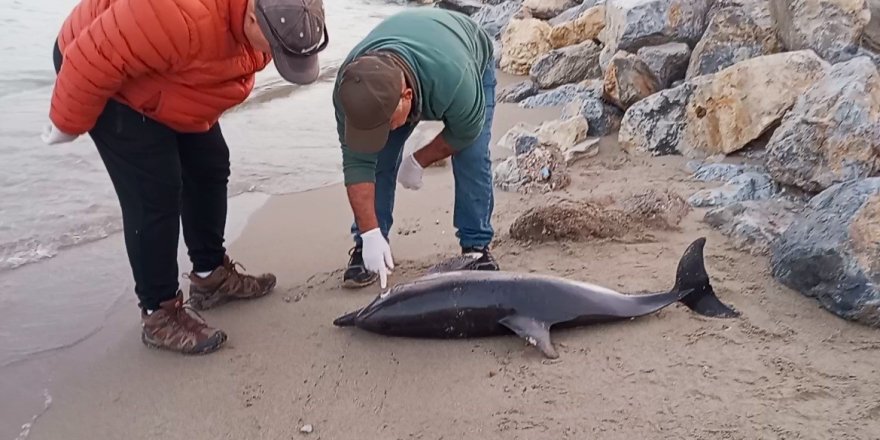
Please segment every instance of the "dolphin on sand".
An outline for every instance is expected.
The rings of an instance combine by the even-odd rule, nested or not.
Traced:
[[[675,302],[680,302],[699,315],[721,318],[737,317],[740,313],[724,304],[716,297],[704,265],[703,252],[706,238],[699,238],[688,247],[680,259],[673,288],[666,292],[635,295],[623,294],[604,287],[547,275],[494,271],[455,270],[430,274],[409,282],[399,284],[378,296],[366,307],[339,317],[332,322],[338,327],[353,326],[370,332],[392,336],[445,339],[483,337],[515,333],[537,348],[548,358],[559,357],[550,339],[550,327],[564,328],[624,320],[653,313]]]

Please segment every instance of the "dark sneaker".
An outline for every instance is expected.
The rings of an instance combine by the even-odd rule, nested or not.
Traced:
[[[470,265],[472,270],[485,270],[496,271],[500,270],[499,266],[490,252],[488,247],[484,248],[472,247],[462,248],[462,254],[478,253],[482,255],[477,260]]]
[[[142,312],[142,342],[148,347],[178,352],[185,354],[205,354],[217,350],[227,339],[227,335],[221,330],[208,326],[200,315],[188,306],[184,304],[182,292],[178,291],[177,296],[160,304],[160,308],[148,315],[146,312]]]
[[[375,282],[378,278],[378,274],[365,270],[362,254],[362,249],[359,247],[354,247],[349,251],[350,257],[347,268],[343,276],[343,286],[346,288],[358,288],[367,286]]]
[[[267,295],[274,287],[276,283],[276,277],[270,273],[262,274],[257,276],[249,275],[238,272],[236,266],[241,266],[243,270],[247,270],[241,264],[231,260],[228,256],[224,256],[223,264],[212,272],[208,277],[202,278],[192,272],[187,276],[190,281],[190,297],[189,301],[196,310],[205,310],[232,300],[252,299]]]

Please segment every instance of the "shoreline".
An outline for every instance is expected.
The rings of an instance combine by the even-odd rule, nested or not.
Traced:
[[[695,237],[707,236],[706,265],[719,298],[744,313],[739,320],[714,320],[698,317],[677,304],[648,317],[626,322],[551,332],[561,358],[551,363],[517,337],[438,341],[390,338],[332,326],[332,319],[367,303],[380,291],[377,284],[356,291],[341,289],[341,277],[351,243],[348,231],[352,216],[341,184],[266,199],[228,249],[251,272],[274,271],[279,281],[274,294],[256,301],[231,304],[203,314],[212,323],[231,335],[224,349],[207,356],[189,357],[147,349],[139,343],[137,317],[125,303],[117,306],[101,332],[55,358],[66,370],[55,378],[51,406],[31,428],[29,439],[167,438],[172,439],[259,438],[298,438],[302,425],[313,425],[313,438],[465,438],[630,438],[634,437],[747,438],[786,436],[807,438],[860,437],[880,429],[880,411],[871,398],[880,388],[872,379],[878,370],[870,346],[873,330],[841,320],[819,309],[811,300],[778,285],[768,274],[764,260],[736,250],[724,236],[701,221],[703,210],[694,208],[673,230],[653,230],[646,240],[597,240],[526,243],[510,238],[510,224],[530,207],[551,204],[560,199],[621,199],[634,192],[661,187],[681,194],[714,184],[690,181],[682,157],[634,158],[622,154],[613,135],[601,139],[599,153],[571,167],[572,185],[563,191],[526,195],[496,190],[494,254],[504,270],[551,273],[628,292],[669,288],[681,253]],[[388,285],[417,276],[438,259],[458,253],[452,227],[453,181],[450,166],[428,168],[423,189],[416,192],[398,188],[392,244],[396,266]],[[555,119],[559,109],[522,109],[513,104],[497,104],[493,135],[493,163],[511,154],[494,145],[515,123]],[[778,408],[779,414],[770,416],[767,407]]]

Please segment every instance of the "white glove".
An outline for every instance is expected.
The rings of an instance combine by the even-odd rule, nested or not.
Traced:
[[[398,173],[398,180],[404,188],[415,190],[418,190],[422,185],[423,168],[421,166],[416,160],[412,153],[403,159],[400,165]]]
[[[71,135],[63,132],[51,123],[44,127],[41,137],[44,142],[49,145],[70,142],[74,140],[79,136],[75,135]]]
[[[376,228],[360,235],[363,243],[363,249],[362,253],[364,261],[364,265],[367,270],[379,274],[380,278],[380,284],[382,289],[386,288],[388,274],[394,267],[390,246],[381,233],[380,228]]]

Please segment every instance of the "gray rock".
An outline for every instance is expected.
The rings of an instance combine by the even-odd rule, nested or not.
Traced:
[[[694,171],[691,177],[696,180],[705,182],[714,181],[728,181],[746,172],[763,172],[759,167],[739,164],[719,163],[708,163],[699,165]]]
[[[706,17],[713,0],[607,0],[606,5],[606,25],[603,41],[610,47],[613,54],[622,49],[634,53],[642,47],[663,44],[671,42],[682,42],[691,45],[696,44],[705,31],[707,22]]]
[[[601,80],[588,85],[583,83],[571,84],[566,84],[556,88],[525,99],[518,104],[521,108],[529,108],[548,107],[563,106],[579,98],[590,98],[599,99],[601,96]]]
[[[686,123],[685,119],[686,107],[694,91],[694,86],[687,82],[675,88],[663,90],[636,103],[627,110],[622,119],[619,135],[619,145],[627,152],[634,155],[647,154],[653,156],[678,154],[678,146]]]
[[[803,215],[798,217],[772,245],[770,262],[773,276],[782,284],[810,298],[815,298],[824,309],[840,317],[874,327],[880,327],[880,250],[876,242],[880,234],[880,177],[861,180],[833,185],[810,200]]]
[[[866,1],[816,0],[769,0],[772,15],[777,25],[779,37],[785,49],[790,51],[808,49],[815,51],[819,56],[833,64],[851,59],[859,54],[859,45],[862,35],[870,20],[871,14]]]
[[[880,73],[875,65],[865,56],[831,66],[829,73],[798,98],[793,108],[786,115],[768,142],[766,160],[767,167],[774,179],[782,183],[798,187],[810,192],[819,192],[836,183],[873,176],[880,172]]]
[[[655,46],[646,46],[638,50],[637,54],[640,59],[642,59],[656,77],[662,88],[668,88],[673,81],[684,79],[691,55],[691,49],[686,43],[667,43],[666,44]]]
[[[581,14],[597,4],[603,4],[605,1],[585,0],[581,3],[566,10],[548,21],[551,26],[555,26],[567,22],[572,21],[580,16]]]
[[[706,32],[694,48],[687,71],[686,78],[714,73],[739,62],[755,57],[779,52],[782,46],[777,38],[775,24],[771,16],[768,0],[737,0],[726,2],[713,8]]]
[[[484,6],[472,16],[472,19],[478,23],[494,40],[499,37],[510,20],[522,6],[521,1],[513,0],[509,0],[497,5],[488,5]]]
[[[729,238],[734,248],[755,255],[768,255],[771,247],[795,219],[800,205],[784,198],[775,198],[770,200],[737,202],[708,210],[704,216],[703,221]]]
[[[505,191],[513,191],[525,194],[534,193],[544,193],[565,188],[570,184],[571,180],[566,168],[564,157],[560,149],[554,146],[545,146],[541,145],[525,154],[512,156],[497,165],[493,171],[493,182],[496,187]]]
[[[470,16],[476,13],[483,7],[483,3],[478,0],[439,0],[436,4],[437,7],[462,13]]]
[[[541,87],[547,89],[556,87],[565,84],[573,83],[588,79],[599,78],[602,73],[598,64],[598,58],[601,48],[592,41],[586,41],[576,45],[553,50],[537,59],[532,66],[529,73],[530,77]]]
[[[540,90],[537,84],[531,80],[527,80],[509,85],[497,93],[496,100],[497,102],[510,103],[517,103],[525,99],[537,94]]]
[[[603,97],[623,110],[625,110],[637,102],[655,93],[661,89],[659,82],[651,70],[637,55],[623,51],[619,51],[612,59],[604,75],[604,89]]]
[[[773,197],[779,192],[776,184],[768,174],[753,172],[744,172],[734,177],[721,187],[702,190],[698,191],[688,199],[688,203],[695,207],[705,207],[726,206],[736,202],[755,200],[765,200]]]
[[[576,4],[574,0],[524,0],[523,4],[530,12],[533,17],[544,20],[552,19],[553,18],[570,8],[574,7]]]
[[[525,154],[541,144],[541,142],[536,132],[537,128],[525,123],[519,123],[513,127],[497,142],[497,146],[511,151],[516,155]]]
[[[603,76],[606,71],[611,60],[615,54],[611,46],[604,45],[600,53],[599,58],[599,62],[600,68],[603,73]]]
[[[564,119],[572,117],[579,114],[588,121],[588,136],[599,137],[607,135],[619,129],[623,113],[620,109],[598,97],[582,97],[573,101],[564,107],[561,116]]]

